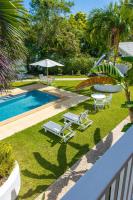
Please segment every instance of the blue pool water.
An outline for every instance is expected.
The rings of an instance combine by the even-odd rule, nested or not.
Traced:
[[[32,90],[34,91],[27,92],[19,95],[13,96],[9,96],[0,98],[0,121],[6,120],[7,119],[18,115],[31,110],[48,103],[56,100],[60,98],[59,97],[46,93],[38,91],[39,90]]]

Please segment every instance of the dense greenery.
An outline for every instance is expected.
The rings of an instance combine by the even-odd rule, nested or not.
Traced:
[[[20,195],[20,199],[27,199],[31,200],[38,196],[39,193],[44,191],[48,186],[55,182],[58,177],[65,172],[67,168],[71,167],[80,157],[86,153],[105,136],[123,119],[128,115],[127,110],[120,107],[120,106],[124,101],[124,97],[123,92],[113,94],[113,99],[112,103],[110,107],[97,113],[90,112],[89,117],[95,122],[89,128],[82,132],[78,131],[74,138],[73,138],[66,144],[62,143],[60,139],[56,136],[50,133],[45,133],[42,128],[43,122],[40,123],[21,132],[10,137],[2,142],[11,143],[14,149],[16,158],[19,162],[22,176],[22,185]],[[93,110],[93,100],[89,100],[75,107],[71,108],[64,112],[71,111],[69,112],[79,113],[87,109]],[[77,81],[55,81],[54,86],[71,91],[75,91],[75,84],[81,83]],[[63,112],[57,115],[47,120],[47,121],[51,120],[61,124],[63,124],[62,118]],[[112,143],[112,137],[109,135],[103,145],[108,143],[108,149]],[[80,91],[81,94],[90,95],[91,91],[90,92],[88,89]],[[99,149],[95,149],[94,153],[99,152]],[[77,126],[73,126],[74,129],[77,129]],[[100,151],[100,157],[103,152]],[[75,174],[76,178],[79,174]],[[90,162],[94,162],[91,159]]]
[[[1,183],[1,179],[5,178],[6,179],[10,174],[14,166],[15,162],[15,161],[12,148],[11,145],[7,144],[4,144],[4,143],[0,145],[0,185]]]
[[[75,14],[70,14],[71,8],[73,5],[73,1],[47,0],[31,0],[31,13],[29,16],[29,22],[27,26],[26,46],[29,52],[27,59],[27,66],[33,61],[42,59],[46,58],[50,58],[56,60],[65,64],[65,68],[62,68],[61,72],[64,74],[80,73],[84,74],[89,72],[90,68],[94,65],[94,59],[90,56],[95,57],[99,56],[104,53],[111,52],[112,49],[114,53],[114,63],[118,54],[118,46],[120,41],[124,40],[128,40],[132,38],[133,22],[133,7],[130,0],[123,0],[118,3],[110,4],[107,8],[103,9],[98,9],[94,10],[90,13],[88,15],[82,12],[79,12]],[[60,73],[60,69],[52,69],[49,73]],[[35,73],[40,73],[37,68],[33,69],[28,71]]]
[[[24,43],[24,16],[26,12],[23,7],[22,5],[22,1],[20,0],[8,1],[10,0],[0,0],[0,84],[3,90],[10,86],[9,85],[10,82],[13,77],[13,68],[12,66],[15,60],[15,59],[19,59],[23,57],[25,53],[26,49]]]
[[[47,58],[50,58],[64,63],[67,68],[62,68],[62,74],[68,74],[77,73],[80,69],[80,72],[84,74],[89,71],[90,67],[92,67],[94,62],[86,52],[85,41],[85,35],[87,24],[87,17],[84,13],[80,12],[74,15],[70,14],[71,8],[73,4],[72,2],[56,0],[56,1],[51,0],[47,0],[40,1],[32,0],[31,6],[32,15],[31,13],[30,19],[27,30],[28,36],[26,39],[26,45],[28,49],[29,53],[27,60],[27,64],[36,60]],[[54,69],[52,69],[50,73],[54,73]],[[57,69],[56,73],[59,73]],[[34,72],[38,71],[36,69]]]
[[[88,28],[87,30],[88,34],[88,38],[91,43],[95,48],[95,53],[99,54],[110,51],[111,51],[112,48],[114,52],[114,61],[115,61],[118,54],[119,43],[121,40],[125,40],[129,39],[132,32],[133,24],[132,22],[133,18],[133,10],[132,6],[129,6],[128,3],[130,1],[121,1],[121,3],[110,4],[106,9],[94,9],[90,14],[88,20]]]
[[[13,61],[24,60],[24,54],[27,52],[26,60],[28,71],[37,74],[41,72],[41,68],[29,68],[29,63],[46,58],[50,58],[62,63],[66,66],[61,69],[54,69],[50,70],[50,74],[87,74],[94,64],[95,59],[91,57],[98,57],[103,53],[108,52],[113,49],[114,51],[114,62],[118,53],[118,45],[120,41],[132,39],[132,32],[133,28],[132,24],[133,20],[133,7],[130,0],[123,0],[115,4],[110,4],[107,8],[94,10],[90,13],[86,14],[82,12],[79,12],[75,14],[71,14],[71,9],[74,3],[72,1],[62,0],[64,1],[56,0],[32,0],[30,13],[27,13],[23,8],[21,0],[15,0],[12,2],[8,0],[0,0],[0,51],[1,77],[0,81],[5,88],[13,77],[11,68]],[[8,68],[10,73],[7,74]],[[25,40],[25,46],[23,45]],[[4,81],[2,77],[5,77]]]

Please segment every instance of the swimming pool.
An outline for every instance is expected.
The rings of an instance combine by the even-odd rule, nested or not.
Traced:
[[[23,93],[18,95],[12,96],[1,97],[0,100],[0,121],[3,121],[10,118],[26,112],[41,106],[48,103],[56,100],[60,98],[59,97],[43,92],[36,90],[31,90],[33,91]]]

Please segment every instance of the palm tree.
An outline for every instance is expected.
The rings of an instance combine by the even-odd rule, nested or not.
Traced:
[[[91,72],[96,74],[97,75],[101,74],[105,76],[91,77],[87,80],[80,83],[77,87],[77,89],[79,89],[90,86],[97,84],[112,84],[116,83],[117,84],[121,84],[125,92],[126,101],[127,102],[123,105],[129,109],[129,113],[131,122],[133,123],[133,101],[131,101],[131,96],[129,88],[128,77],[129,76],[124,76],[115,66],[111,65],[101,65],[94,67],[91,71]]]
[[[24,15],[26,12],[23,7],[22,1],[20,0],[11,0],[13,1],[7,0],[0,0],[0,86],[4,89],[8,87],[13,74],[13,71],[11,66],[13,62],[16,58],[19,59],[23,57],[26,51],[24,45]]]
[[[132,8],[127,6],[123,1],[122,1],[120,5],[116,4],[110,4],[107,9],[103,10],[104,9],[99,9],[93,10],[89,17],[88,22],[88,31],[90,35],[90,40],[96,43],[99,43],[99,41],[105,45],[107,50],[113,49],[114,53],[114,63],[115,63],[118,52],[119,44],[120,40],[127,38],[128,38],[131,29],[133,16]]]

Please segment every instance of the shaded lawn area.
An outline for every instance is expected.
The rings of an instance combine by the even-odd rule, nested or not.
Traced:
[[[38,82],[33,80],[34,81],[27,81],[23,80],[25,81],[17,81],[12,83],[11,86],[14,87],[21,87],[30,85],[35,84]]]
[[[89,128],[84,131],[78,131],[74,138],[70,140],[65,144],[56,136],[55,136],[50,133],[45,133],[42,128],[43,122],[38,124],[12,136],[4,140],[4,142],[12,144],[13,146],[16,158],[20,164],[22,180],[22,185],[19,199],[33,199],[55,181],[62,174],[77,161],[80,157],[86,153],[105,136],[121,121],[127,116],[128,111],[120,106],[124,101],[124,92],[113,94],[113,99],[111,107],[96,113],[92,112],[90,114],[90,118],[95,122]],[[80,113],[86,109],[92,109],[92,100],[85,101],[87,102],[82,103],[75,107],[69,109],[69,111],[76,113]],[[61,88],[73,91],[75,90],[74,88],[78,81],[72,81],[68,82],[62,81],[64,82],[56,82],[53,84]],[[49,119],[62,124],[63,122],[62,118],[63,112]],[[90,93],[87,89],[80,92],[88,94]],[[77,125],[72,128],[76,129]],[[109,144],[111,146],[111,140]]]

